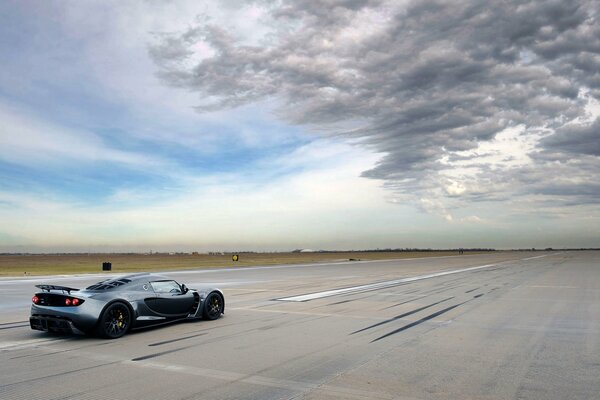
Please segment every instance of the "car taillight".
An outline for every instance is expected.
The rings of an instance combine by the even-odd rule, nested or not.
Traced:
[[[67,297],[66,299],[65,297],[64,304],[66,306],[78,306],[82,304],[85,301],[77,298]]]
[[[32,302],[35,304],[38,304],[39,303],[39,299],[38,297],[34,295],[32,298]]]

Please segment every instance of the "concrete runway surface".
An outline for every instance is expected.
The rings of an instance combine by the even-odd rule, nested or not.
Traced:
[[[28,324],[30,298],[41,280],[80,288],[99,280],[101,275],[0,280],[0,399],[319,399],[600,399],[600,252],[500,253],[492,254],[389,261],[266,267],[212,271],[184,271],[167,274],[191,287],[207,284],[220,286],[226,294],[226,314],[217,321],[186,322],[128,334],[117,341],[80,336],[54,336],[31,330]]]

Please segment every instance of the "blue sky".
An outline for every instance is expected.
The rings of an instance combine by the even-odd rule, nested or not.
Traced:
[[[500,9],[482,10],[465,1],[451,11],[407,2],[333,2],[316,9],[308,2],[127,2],[51,2],[17,1],[0,4],[0,214],[0,251],[164,251],[339,249],[402,247],[527,247],[600,246],[597,174],[600,168],[596,147],[598,118],[597,82],[580,73],[598,61],[594,46],[566,52],[553,42],[582,41],[596,17],[584,1],[578,9],[532,2],[524,12],[542,14],[544,22],[525,33],[508,24],[495,27],[500,34],[484,30],[475,46],[463,33],[484,28],[460,14],[479,13],[483,20],[511,11]],[[449,20],[446,37],[440,38],[426,21]],[[506,51],[499,55],[494,49],[501,45]],[[552,168],[557,177],[543,175]]]

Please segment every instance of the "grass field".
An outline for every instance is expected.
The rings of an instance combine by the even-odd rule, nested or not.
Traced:
[[[102,272],[102,262],[112,262],[112,272],[117,274],[146,271],[160,271],[190,269],[202,269],[267,265],[307,263],[356,260],[369,260],[392,259],[457,255],[457,252],[435,251],[437,252],[343,252],[321,253],[239,253],[239,261],[233,263],[231,254],[221,255],[192,255],[178,254],[174,255],[160,254],[94,254],[84,255],[80,254],[66,255],[0,255],[0,276],[48,275],[59,274],[93,273]]]

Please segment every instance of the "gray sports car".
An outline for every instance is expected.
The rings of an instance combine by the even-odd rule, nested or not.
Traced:
[[[104,280],[81,290],[64,286],[48,285],[36,285],[41,291],[35,294],[32,299],[30,325],[32,329],[60,333],[95,333],[106,338],[117,338],[123,336],[129,330],[186,319],[202,319],[216,320],[224,313],[225,302],[223,293],[217,288],[190,289],[176,281],[160,275],[142,273]]]

